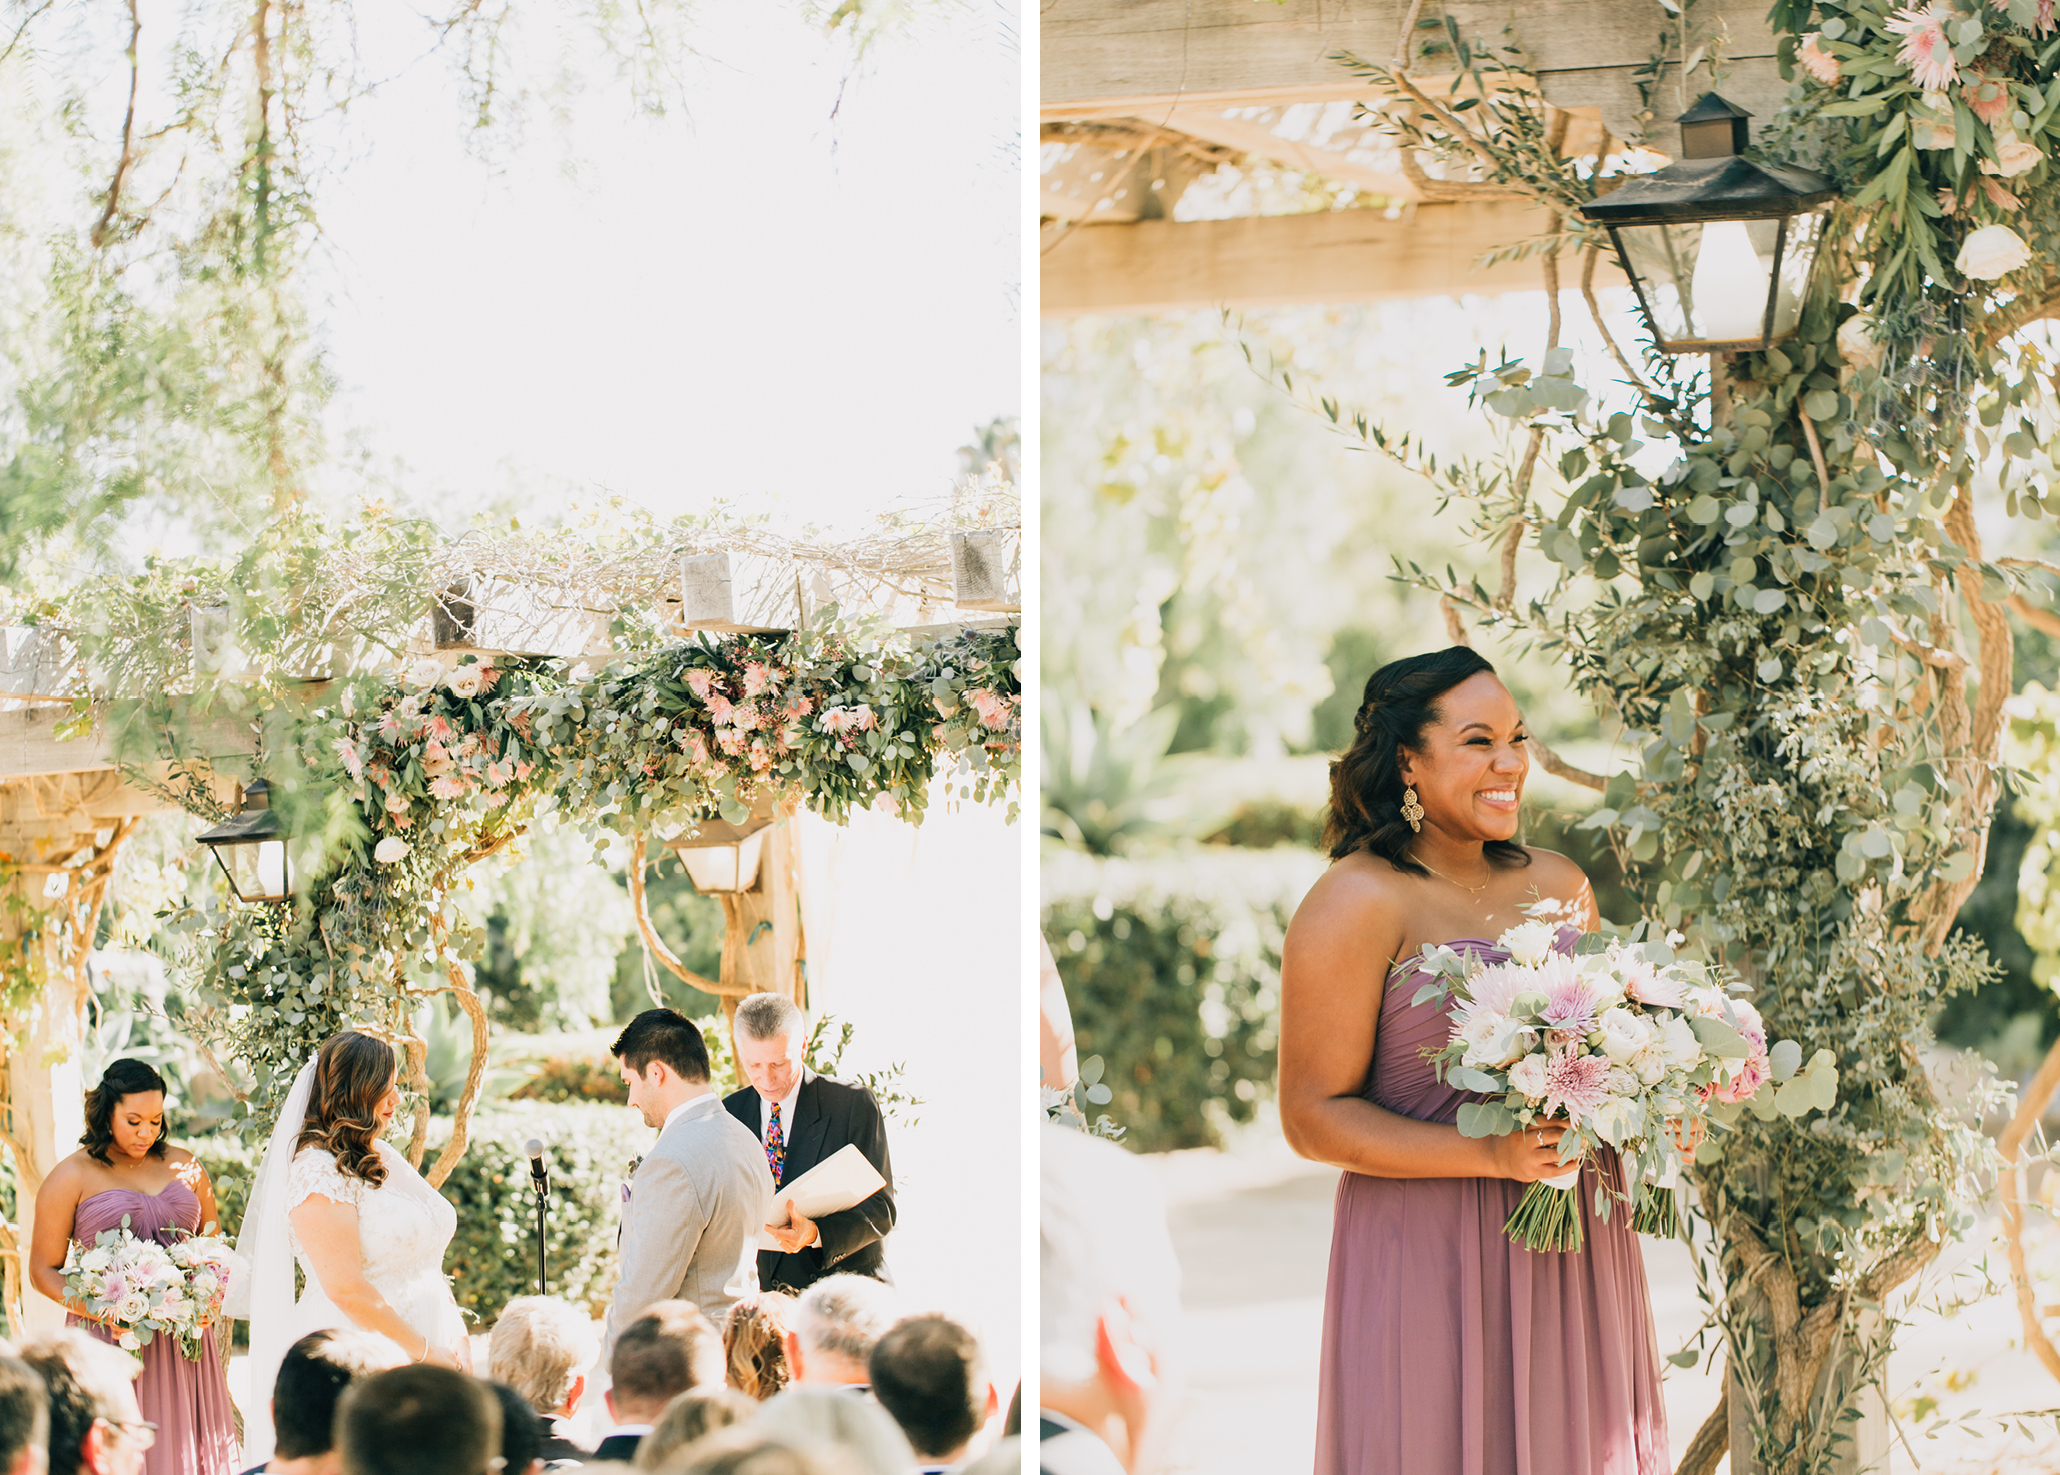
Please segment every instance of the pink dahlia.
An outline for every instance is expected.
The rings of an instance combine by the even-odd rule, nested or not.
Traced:
[[[433,797],[440,800],[450,800],[463,797],[469,791],[470,785],[463,773],[447,773],[432,780],[428,790]]]
[[[1841,77],[1840,61],[1821,50],[1819,43],[1819,33],[1810,33],[1803,40],[1797,51],[1797,59],[1817,82],[1826,86],[1835,85]]]
[[[1910,7],[1898,12],[1885,23],[1885,29],[1904,37],[1898,58],[1910,68],[1913,78],[1922,91],[1943,90],[1957,78],[1957,62],[1945,33],[1945,24],[1956,17],[1949,5],[1935,1],[1921,8]]]
[[[1566,1107],[1570,1116],[1577,1120],[1592,1115],[1608,1098],[1607,1080],[1610,1066],[1606,1057],[1584,1055],[1570,1049],[1551,1052],[1546,1068],[1545,1116],[1551,1116],[1562,1106]]]
[[[348,738],[336,739],[335,750],[343,765],[354,780],[362,779],[364,770],[363,761],[354,743]]]
[[[1601,998],[1590,979],[1576,974],[1569,978],[1551,980],[1546,990],[1547,1005],[1541,1016],[1542,1023],[1556,1033],[1563,1032],[1570,1036],[1584,1037],[1593,1030]]]

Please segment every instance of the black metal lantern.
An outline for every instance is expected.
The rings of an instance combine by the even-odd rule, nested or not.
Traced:
[[[1828,205],[1838,194],[1828,178],[1807,170],[1754,163],[1738,156],[1747,141],[1747,112],[1711,92],[1681,116],[1682,159],[1649,175],[1627,178],[1618,188],[1581,208],[1584,218],[1606,226],[1659,349],[1670,354],[1764,349],[1792,333],[1797,324]]]
[[[269,806],[269,785],[260,778],[243,788],[241,811],[195,837],[209,847],[221,866],[238,901],[245,903],[276,903],[288,900],[292,892],[287,829],[279,817]]]

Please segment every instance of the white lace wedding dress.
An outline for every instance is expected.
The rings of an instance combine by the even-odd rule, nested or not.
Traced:
[[[392,1146],[381,1140],[375,1144],[387,1171],[386,1182],[377,1187],[341,1171],[333,1154],[321,1148],[303,1148],[294,1155],[288,1175],[284,1209],[288,1215],[313,1194],[357,1209],[364,1276],[403,1320],[435,1348],[450,1350],[465,1336],[464,1323],[443,1270],[443,1257],[456,1228],[456,1210]],[[305,1288],[293,1311],[288,1342],[315,1330],[348,1328],[354,1325],[326,1294],[298,1238],[291,1235],[292,1250],[304,1274]],[[409,1358],[421,1348],[409,1345],[399,1355]]]

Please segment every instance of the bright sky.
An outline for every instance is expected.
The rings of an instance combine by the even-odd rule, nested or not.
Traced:
[[[521,490],[552,502],[614,491],[668,516],[722,499],[785,523],[854,528],[885,508],[942,498],[975,426],[1019,410],[1019,42],[1012,0],[972,0],[879,47],[855,77],[845,48],[802,24],[794,0],[707,0],[690,21],[689,113],[658,120],[634,117],[625,91],[597,85],[578,101],[569,132],[544,121],[500,168],[468,154],[455,86],[440,61],[421,62],[348,116],[356,159],[321,201],[337,272],[324,322],[341,386],[334,429],[359,431],[377,466],[400,462],[403,488],[446,513]],[[366,6],[366,53],[401,58],[420,52],[421,22],[403,8]]]

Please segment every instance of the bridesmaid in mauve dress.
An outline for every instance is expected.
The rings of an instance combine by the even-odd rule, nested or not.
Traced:
[[[211,1184],[193,1155],[164,1142],[164,1081],[147,1063],[126,1059],[113,1062],[87,1097],[84,1148],[63,1161],[44,1182],[36,1198],[31,1275],[37,1289],[55,1301],[64,1302],[62,1267],[70,1239],[90,1245],[98,1234],[121,1227],[126,1216],[131,1233],[169,1244],[214,1222],[217,1212]],[[136,1353],[143,1365],[135,1389],[142,1416],[156,1431],[119,1429],[117,1437],[154,1439],[145,1452],[145,1475],[228,1475],[237,1468],[235,1419],[214,1329],[208,1332],[200,1360],[189,1360],[174,1341],[160,1337]],[[111,1343],[117,1333],[71,1306],[69,1323]]]
[[[1423,1053],[1446,1043],[1451,1019],[1436,1001],[1412,1002],[1424,976],[1413,961],[1431,943],[1472,949],[1499,961],[1493,942],[1537,901],[1563,901],[1556,947],[1567,951],[1596,917],[1587,878],[1563,856],[1514,844],[1529,749],[1516,703],[1477,652],[1456,647],[1384,666],[1369,680],[1353,746],[1332,766],[1331,867],[1299,908],[1284,949],[1280,1092],[1282,1129],[1300,1154],[1339,1166],[1318,1395],[1315,1475],[1667,1475],[1669,1449],[1642,1254],[1621,1203],[1606,1223],[1593,1212],[1596,1186],[1621,1187],[1615,1158],[1587,1165],[1575,1190],[1587,1237],[1581,1252],[1533,1252],[1509,1241],[1502,1227],[1530,1182],[1557,1174],[1558,1126],[1498,1138],[1464,1139],[1455,1122],[1468,1095],[1440,1083]]]

